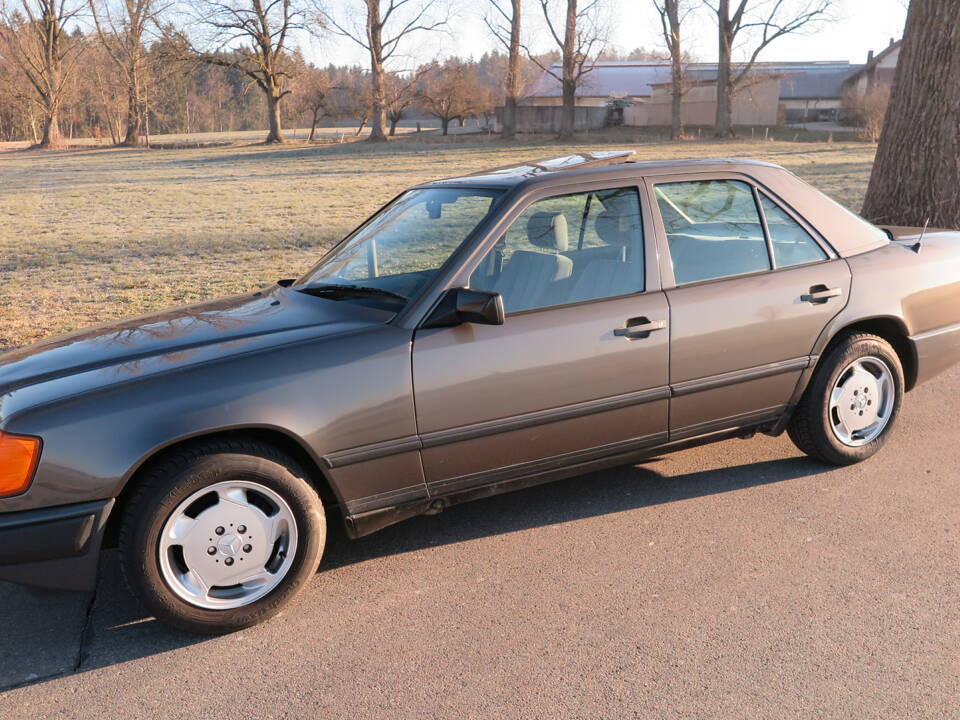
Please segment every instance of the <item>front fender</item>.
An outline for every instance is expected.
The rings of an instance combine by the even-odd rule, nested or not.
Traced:
[[[0,513],[116,497],[142,463],[164,448],[196,436],[240,428],[273,428],[297,440],[316,458],[346,448],[416,434],[410,366],[410,332],[386,325],[363,332],[291,344],[239,356],[211,360],[154,374],[143,366],[138,377],[56,401],[44,390],[45,402],[26,408],[22,400],[16,414],[5,418],[5,430],[43,437],[44,447],[34,481],[26,493],[0,502]],[[341,500],[383,492],[382,484],[399,482],[398,478],[381,476],[341,483],[334,472],[328,476]],[[422,473],[402,481],[422,483]],[[419,464],[409,463],[409,472],[418,473]]]

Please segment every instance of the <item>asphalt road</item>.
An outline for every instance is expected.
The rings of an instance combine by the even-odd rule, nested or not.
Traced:
[[[596,474],[450,509],[437,517],[415,519],[354,543],[335,538],[317,578],[295,607],[264,626],[219,639],[200,639],[171,632],[144,616],[122,587],[114,555],[107,554],[96,595],[40,596],[0,583],[0,688],[0,718],[332,718],[336,717],[619,718],[958,718],[960,709],[960,369],[908,395],[898,430],[880,456],[851,469],[828,469],[800,457],[785,438],[730,442],[677,454],[632,468]]]

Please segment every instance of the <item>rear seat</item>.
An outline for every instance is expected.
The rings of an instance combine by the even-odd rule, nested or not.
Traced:
[[[742,229],[736,228],[725,236],[719,235],[717,227],[700,228],[694,224],[681,232],[667,234],[672,258],[676,283],[685,283],[770,269],[766,244],[761,230],[756,238],[744,237]]]

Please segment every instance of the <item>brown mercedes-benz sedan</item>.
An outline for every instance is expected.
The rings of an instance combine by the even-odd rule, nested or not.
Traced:
[[[635,163],[629,153],[611,152],[560,158],[420,185],[401,194],[332,249],[305,276],[260,291],[67,335],[0,356],[0,579],[74,590],[92,587],[103,540],[118,543],[128,584],[157,618],[193,632],[224,632],[249,626],[278,612],[313,576],[324,548],[327,518],[336,519],[355,538],[410,516],[440,511],[448,504],[726,438],[787,431],[801,451],[834,465],[861,461],[879,450],[893,428],[905,392],[960,360],[960,232],[874,227],[779,167],[745,160]]]

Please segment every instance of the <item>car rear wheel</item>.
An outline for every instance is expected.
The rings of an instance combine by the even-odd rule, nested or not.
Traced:
[[[788,434],[797,447],[810,456],[831,464],[846,465],[862,461],[876,453],[883,445],[898,415],[904,391],[903,371],[897,353],[886,340],[874,335],[863,333],[851,333],[838,341],[821,361],[788,426]]]
[[[233,440],[193,445],[165,458],[150,469],[126,507],[121,527],[120,544],[121,562],[127,583],[146,607],[160,620],[179,629],[202,634],[219,634],[243,629],[277,614],[309,581],[316,569],[325,543],[325,518],[319,498],[296,463],[269,445],[253,441]]]

